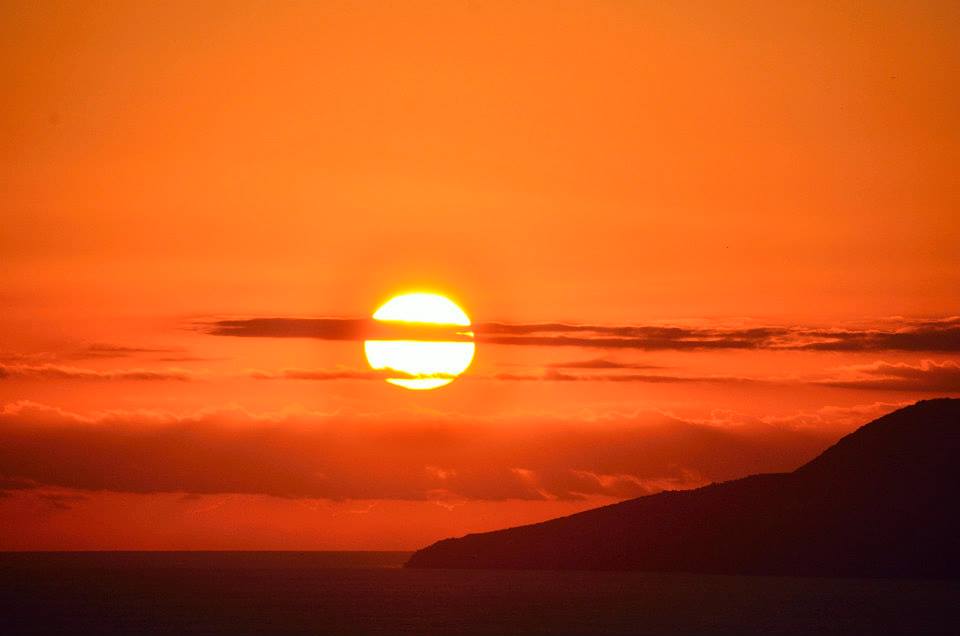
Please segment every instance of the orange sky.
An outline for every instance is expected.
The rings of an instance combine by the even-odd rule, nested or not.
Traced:
[[[655,3],[339,2],[5,3],[0,11],[0,71],[4,81],[0,273],[0,549],[117,548],[408,549],[448,535],[547,518],[627,496],[798,466],[843,433],[900,404],[933,395],[960,395],[960,192],[955,171],[960,155],[960,9],[953,2],[730,2]],[[215,335],[220,320],[364,318],[394,293],[422,287],[448,293],[478,322],[478,354],[469,374],[437,392],[411,392],[354,375],[366,370],[360,340],[288,337],[289,322],[268,334]]]

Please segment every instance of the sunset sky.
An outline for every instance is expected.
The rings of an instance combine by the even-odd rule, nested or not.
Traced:
[[[5,88],[0,120],[0,549],[415,549],[440,538],[541,520],[668,488],[686,488],[754,473],[794,469],[859,425],[917,398],[960,394],[960,4],[953,2],[727,2],[4,2],[0,12],[0,68]],[[398,293],[433,291],[455,300],[473,320],[477,355],[465,375],[434,391],[411,391],[385,383],[363,358],[364,325],[376,308]]]

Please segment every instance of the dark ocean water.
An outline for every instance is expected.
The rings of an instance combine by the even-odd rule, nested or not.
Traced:
[[[960,634],[960,582],[715,576],[679,574],[604,572],[401,570],[405,553],[234,553],[0,553],[0,634],[384,634],[493,634],[669,634]]]

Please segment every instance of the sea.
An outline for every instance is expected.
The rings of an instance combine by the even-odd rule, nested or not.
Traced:
[[[773,635],[960,634],[960,580],[834,579],[629,572],[474,570],[403,570],[407,552],[48,552],[44,553],[0,553],[0,635],[29,634],[247,634],[496,635],[706,635]]]

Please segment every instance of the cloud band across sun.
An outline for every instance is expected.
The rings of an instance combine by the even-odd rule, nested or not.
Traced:
[[[475,342],[507,346],[578,347],[617,350],[775,350],[856,352],[887,351],[960,353],[960,316],[932,319],[887,319],[870,325],[833,328],[817,326],[701,327],[658,325],[597,325],[554,323],[474,323]],[[216,336],[287,338],[358,341],[373,339],[436,340],[470,340],[453,326],[422,324],[389,324],[367,319],[339,318],[247,318],[209,321],[196,326],[201,330]]]

